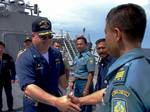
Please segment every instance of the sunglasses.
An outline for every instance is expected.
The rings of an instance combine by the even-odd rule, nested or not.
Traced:
[[[39,35],[39,38],[42,40],[46,40],[48,37],[48,39],[52,39],[53,38],[53,34],[49,34],[45,35]]]

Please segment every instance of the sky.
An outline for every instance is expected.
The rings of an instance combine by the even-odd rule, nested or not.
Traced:
[[[28,1],[32,5],[36,3],[37,3],[39,8],[42,12],[41,11],[40,16],[42,16],[46,17],[51,20],[53,27],[53,31],[57,33],[61,33],[61,31],[65,32],[69,32],[69,35],[70,33],[72,39],[73,39],[78,35],[82,33],[84,26],[85,28],[85,34],[88,38],[89,41],[89,37],[93,44],[95,44],[95,41],[100,38],[104,38],[105,34],[104,35],[105,22],[105,18],[110,9],[118,5],[126,3],[135,3],[140,5],[145,9],[147,16],[147,21],[148,19],[147,26],[145,36],[143,42],[142,47],[146,48],[150,48],[150,43],[149,45],[150,39],[150,0],[25,0],[26,4]]]

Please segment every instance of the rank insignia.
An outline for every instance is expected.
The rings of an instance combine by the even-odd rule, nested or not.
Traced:
[[[89,63],[92,64],[94,63],[94,59],[93,58],[89,58]]]
[[[122,99],[112,99],[112,111],[110,112],[127,112],[127,108],[126,101]]]
[[[60,59],[55,59],[55,63],[58,64],[60,63]]]
[[[113,83],[116,84],[120,84],[125,83],[126,78],[129,66],[125,66],[120,69],[119,70],[116,74],[116,75],[113,80]]]
[[[125,72],[125,70],[123,70],[119,71],[116,75],[115,80],[122,80]]]

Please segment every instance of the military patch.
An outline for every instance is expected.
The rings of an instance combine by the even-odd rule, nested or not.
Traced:
[[[122,90],[113,90],[112,92],[112,96],[119,95],[117,94],[123,95],[127,97],[129,97],[130,93],[128,91]]]
[[[94,59],[93,58],[89,58],[89,63],[92,64],[94,63]]]
[[[126,101],[122,99],[118,99],[120,98],[116,99],[112,99],[112,107],[111,112],[127,112],[127,108]]]

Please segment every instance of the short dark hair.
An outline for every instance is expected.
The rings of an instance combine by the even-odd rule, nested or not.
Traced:
[[[79,35],[81,36],[77,36],[76,41],[77,43],[77,39],[78,40],[82,39],[85,43],[86,44],[87,44],[87,40],[86,39],[83,35]]]
[[[52,45],[55,45],[53,44],[57,43],[61,45],[61,41],[57,39],[53,39],[52,41]]]
[[[96,45],[100,43],[101,42],[105,42],[106,41],[105,38],[100,38],[102,39],[98,39],[95,43]]]
[[[1,41],[0,40],[0,45],[2,45],[5,49],[5,44]]]
[[[120,5],[112,9],[111,9],[106,18],[106,23],[110,28],[117,27],[124,32],[126,36],[129,41],[134,42],[136,40],[142,42],[143,39],[146,26],[146,21],[147,23],[146,16],[144,9],[140,6],[135,4],[128,3],[130,4],[126,4]]]

